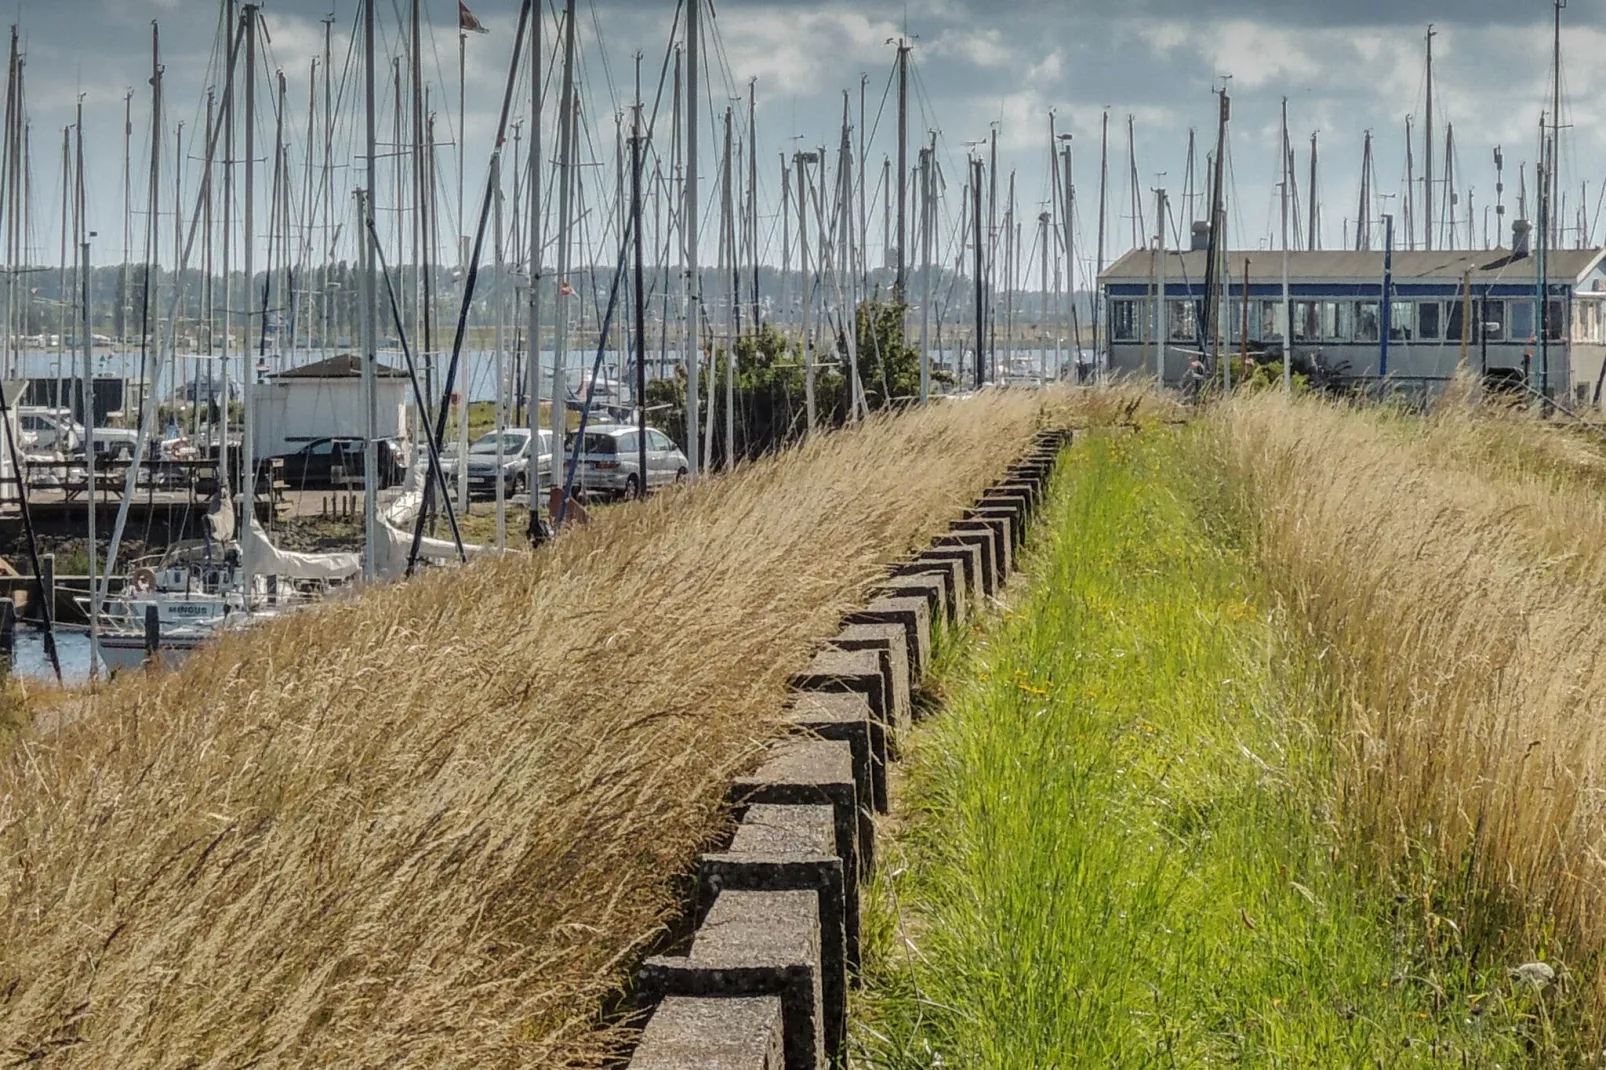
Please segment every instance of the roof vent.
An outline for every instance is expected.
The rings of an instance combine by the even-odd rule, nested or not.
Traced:
[[[1513,222],[1512,231],[1512,258],[1519,259],[1527,257],[1530,253],[1530,241],[1532,226],[1527,220],[1518,219]]]

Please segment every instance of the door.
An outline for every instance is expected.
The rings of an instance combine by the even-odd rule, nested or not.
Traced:
[[[648,433],[651,441],[652,453],[651,461],[655,468],[655,478],[660,486],[673,483],[678,472],[679,464],[674,454],[675,446],[668,436],[655,429],[649,429]]]
[[[640,440],[637,432],[632,431],[618,435],[616,442],[617,455],[620,470],[626,476],[635,475],[639,486],[642,479],[647,478],[640,472],[639,453]],[[620,480],[620,491],[624,494],[626,478]]]

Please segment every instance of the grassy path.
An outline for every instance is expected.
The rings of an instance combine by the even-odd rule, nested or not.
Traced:
[[[1533,1066],[1545,1026],[1540,997],[1511,983],[1504,968],[1479,972],[1455,954],[1453,933],[1416,904],[1357,888],[1330,817],[1330,758],[1320,726],[1300,711],[1323,708],[1310,675],[1285,651],[1276,622],[1257,600],[1245,555],[1188,500],[1187,440],[1160,435],[1082,442],[1064,467],[1014,608],[948,675],[949,707],[915,738],[900,828],[867,918],[867,991],[856,1013],[855,1066],[902,1068],[1188,1067],[1222,1065],[1290,1067]]]

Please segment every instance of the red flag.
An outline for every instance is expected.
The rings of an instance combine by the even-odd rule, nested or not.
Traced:
[[[459,23],[460,31],[483,34],[490,33],[471,11],[462,0],[459,0]]]

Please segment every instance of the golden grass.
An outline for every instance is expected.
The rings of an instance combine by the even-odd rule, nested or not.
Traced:
[[[870,423],[638,507],[618,509],[538,555],[487,561],[272,622],[196,653],[180,672],[123,680],[90,699],[69,727],[16,745],[0,771],[0,1052],[51,1067],[314,1065],[414,1067],[591,1065],[616,1050],[620,1037],[596,1028],[600,1009],[677,908],[676,880],[715,831],[724,788],[774,730],[787,679],[891,557],[924,541],[1022,449],[1048,406],[1102,420],[1118,402],[1102,395],[997,393]]]
[[[1537,957],[1571,962],[1594,1005],[1606,1008],[1601,952],[1606,946],[1606,743],[1606,512],[1599,503],[1598,454],[1588,442],[1519,416],[1478,413],[1455,403],[1423,421],[1406,421],[1272,395],[1235,399],[1213,421],[1218,454],[1270,579],[1333,665],[1342,703],[1341,820],[1354,841],[1374,848],[1376,864],[1420,899],[1442,940],[1513,965]]]

